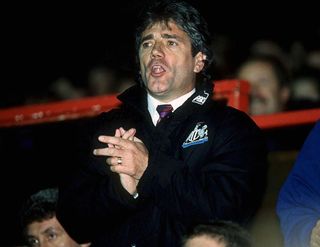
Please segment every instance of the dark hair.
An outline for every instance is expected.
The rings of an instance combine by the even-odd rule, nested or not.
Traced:
[[[25,232],[26,226],[36,221],[40,222],[44,220],[52,218],[56,215],[56,211],[58,196],[58,189],[54,188],[45,189],[41,190],[34,194],[30,196],[23,205],[20,213],[20,217],[21,229]]]
[[[290,72],[289,70],[283,62],[277,57],[273,55],[263,54],[254,54],[249,57],[239,66],[238,71],[245,65],[249,63],[256,62],[262,62],[271,65],[272,69],[275,74],[275,75],[278,80],[280,89],[281,88],[287,86],[290,80]]]
[[[200,51],[207,56],[204,67],[201,72],[204,81],[208,82],[211,78],[208,70],[213,60],[213,54],[210,48],[211,38],[207,23],[197,10],[194,7],[183,1],[169,0],[164,1],[155,1],[148,9],[141,12],[142,14],[138,22],[135,35],[136,63],[139,68],[139,49],[141,42],[141,36],[143,31],[151,25],[155,23],[162,22],[166,24],[170,21],[175,22],[183,31],[187,33],[191,40],[192,50],[192,55],[194,56]],[[138,78],[141,82],[141,78],[139,75]]]
[[[251,247],[251,238],[249,232],[244,228],[236,223],[229,221],[225,221],[222,220],[218,221],[208,222],[201,224],[199,224],[194,227],[184,236],[182,241],[182,245],[185,245],[188,240],[195,237],[202,236],[206,236],[216,240],[220,243],[224,243],[228,247]]]

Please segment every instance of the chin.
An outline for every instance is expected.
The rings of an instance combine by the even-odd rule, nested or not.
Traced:
[[[160,95],[165,94],[168,90],[168,88],[166,88],[162,87],[158,85],[153,87],[148,87],[149,91],[153,93],[153,94]]]

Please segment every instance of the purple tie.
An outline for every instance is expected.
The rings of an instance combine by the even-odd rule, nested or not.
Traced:
[[[173,109],[172,105],[168,104],[164,104],[162,105],[158,105],[156,109],[160,116],[160,117],[157,122],[157,125],[162,119],[167,118],[171,115]]]

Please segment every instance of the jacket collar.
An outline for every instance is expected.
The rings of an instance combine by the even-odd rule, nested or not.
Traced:
[[[140,85],[134,85],[126,90],[117,97],[122,103],[128,105],[138,111],[142,113],[148,113],[147,104],[147,92],[145,88]],[[196,86],[196,92],[181,106],[188,105],[188,111],[194,108],[198,109],[198,107],[205,105],[209,102],[212,97],[213,90],[213,86],[212,81],[208,83],[204,83]],[[184,106],[179,108],[185,108]]]

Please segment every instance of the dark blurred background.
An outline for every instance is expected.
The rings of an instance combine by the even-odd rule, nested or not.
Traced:
[[[26,97],[41,97],[54,81],[63,77],[71,81],[75,87],[86,87],[88,82],[88,72],[94,67],[102,64],[120,72],[127,71],[131,72],[134,54],[133,41],[135,19],[139,10],[151,1],[126,0],[102,3],[86,3],[69,4],[53,3],[49,4],[21,3],[17,5],[12,3],[3,7],[2,36],[2,59],[4,67],[3,79],[0,86],[1,108],[26,103]],[[297,4],[291,3],[284,6],[272,1],[262,1],[250,3],[222,1],[188,0],[200,10],[207,20],[214,39],[218,44],[216,49],[224,49],[220,46],[228,46],[227,58],[230,68],[237,66],[243,57],[247,55],[249,47],[257,40],[270,40],[277,43],[286,53],[290,51],[296,43],[303,45],[304,49],[314,49],[320,45],[320,27],[317,8],[307,1]],[[225,76],[219,74],[216,79]]]
[[[99,3],[79,3],[69,4],[53,2],[39,3],[8,3],[3,5],[2,10],[1,48],[3,71],[0,86],[0,108],[45,102],[54,82],[62,78],[70,81],[75,88],[87,88],[90,71],[97,67],[105,66],[116,72],[115,80],[132,75],[134,52],[134,26],[137,13],[148,1],[129,0]],[[27,196],[41,188],[55,185],[68,173],[77,166],[73,159],[76,150],[78,127],[87,124],[87,119],[20,127],[0,128],[1,198],[2,204],[1,217],[3,228],[0,240],[0,246],[11,246],[21,244],[17,213],[22,202]],[[305,51],[319,49],[320,43],[320,26],[318,8],[305,1],[296,5],[291,3],[284,6],[271,1],[246,3],[203,1],[190,1],[208,20],[217,49],[224,45],[228,46],[227,52],[222,54],[226,56],[229,71],[213,73],[214,79],[222,79],[230,76],[229,72],[233,70],[248,53],[253,43],[259,40],[270,40],[280,46],[285,52],[290,53],[298,46]],[[294,148],[298,148],[311,126],[307,126]],[[73,97],[83,97],[93,95],[81,92]],[[289,130],[289,134],[284,134],[284,140],[291,135],[296,130]],[[269,134],[279,136],[278,131]],[[64,100],[62,96],[53,100]]]

